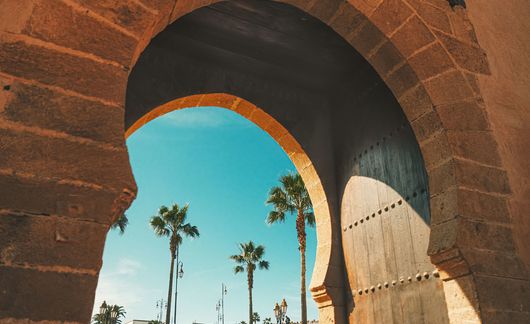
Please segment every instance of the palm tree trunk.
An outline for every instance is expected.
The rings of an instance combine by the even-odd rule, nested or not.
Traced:
[[[174,268],[175,252],[171,251],[171,256],[170,271],[169,280],[168,297],[167,301],[166,320],[165,324],[170,324],[171,312],[171,306],[173,279]]]
[[[249,299],[249,324],[253,324],[253,309],[252,292],[253,280],[252,276],[252,272],[249,268],[248,271],[248,281]]]
[[[301,324],[307,324],[307,312],[306,289],[306,259],[305,261],[306,243],[305,220],[303,211],[299,209],[296,221],[296,226],[299,244],[300,257],[301,265],[301,311]]]

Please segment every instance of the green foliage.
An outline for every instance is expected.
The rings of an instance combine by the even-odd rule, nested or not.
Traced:
[[[99,313],[93,316],[92,321],[93,324],[121,324],[122,322],[122,318],[126,318],[125,317],[126,312],[123,306],[115,305],[105,305],[105,310],[103,313]],[[110,316],[112,311],[115,311],[117,315],[114,319]]]
[[[111,228],[112,230],[117,229],[119,229],[119,233],[122,235],[123,235],[127,226],[129,222],[128,217],[124,214],[122,214],[111,226]]]
[[[260,317],[258,313],[256,312],[254,312],[252,317],[253,321],[254,322],[258,322],[260,321]]]
[[[269,316],[268,318],[265,318],[263,322],[263,324],[272,324],[272,320]]]
[[[263,269],[269,269],[269,262],[262,259],[265,252],[265,247],[261,245],[256,246],[251,240],[247,243],[240,243],[239,246],[240,250],[240,254],[230,256],[231,259],[235,261],[237,265],[234,268],[235,274],[247,271],[248,272],[253,273],[256,268]]]
[[[270,191],[266,203],[273,206],[273,210],[269,214],[267,218],[267,223],[271,224],[281,222],[285,222],[286,213],[294,214],[295,213],[299,213],[303,214],[304,219],[307,224],[314,227],[315,221],[315,217],[313,212],[312,205],[309,195],[301,176],[297,173],[288,173],[280,178],[281,186],[273,187]]]
[[[201,236],[196,226],[186,223],[188,207],[188,205],[181,207],[177,204],[173,204],[170,210],[167,206],[161,206],[157,215],[151,217],[150,223],[154,231],[157,236],[165,236],[170,237],[170,248],[173,253],[182,242],[182,235],[193,238]]]

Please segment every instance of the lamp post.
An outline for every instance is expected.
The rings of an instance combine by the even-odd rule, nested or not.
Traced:
[[[114,307],[110,306],[110,313],[109,311],[109,307],[106,302],[107,301],[103,301],[102,305],[100,307],[100,314],[102,318],[103,322],[103,324],[114,324],[116,320],[118,313],[116,309]]]
[[[277,302],[275,305],[274,309],[274,313],[278,324],[280,324],[284,323],[285,318],[287,310],[287,303],[284,298],[283,300],[282,298],[281,307]]]
[[[221,300],[218,300],[217,305],[216,303],[217,319],[217,324],[220,324],[221,320]]]
[[[177,249],[177,262],[175,278],[175,292],[174,311],[174,319],[173,323],[176,324],[177,320],[177,305],[178,285],[178,278],[182,279],[182,278],[184,274],[183,267],[183,262],[179,261],[179,257],[178,248]]]
[[[222,290],[221,307],[221,323],[224,324],[224,295],[228,294],[227,293],[227,287],[222,282]]]

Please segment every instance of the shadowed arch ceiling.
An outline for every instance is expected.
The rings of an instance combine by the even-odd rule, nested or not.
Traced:
[[[289,5],[270,1],[245,0],[222,2],[199,9],[179,19],[156,37],[142,55],[132,73],[128,87],[126,126],[130,125],[150,109],[172,99],[196,93],[213,92],[234,92],[260,105],[266,100],[260,93],[266,94],[265,97],[285,97],[292,100],[297,94],[308,93],[328,96],[347,83],[355,81],[351,76],[362,74],[360,70],[370,68],[363,58],[346,42],[325,24],[302,11]]]

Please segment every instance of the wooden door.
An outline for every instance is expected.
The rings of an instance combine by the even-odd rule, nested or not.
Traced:
[[[348,277],[353,303],[350,313],[350,323],[448,323],[447,310],[441,281],[427,254],[430,226],[428,184],[422,157],[414,136],[408,124],[403,125],[364,141],[364,147],[359,147],[348,163],[351,168],[343,193],[341,203],[341,219],[343,247]]]

